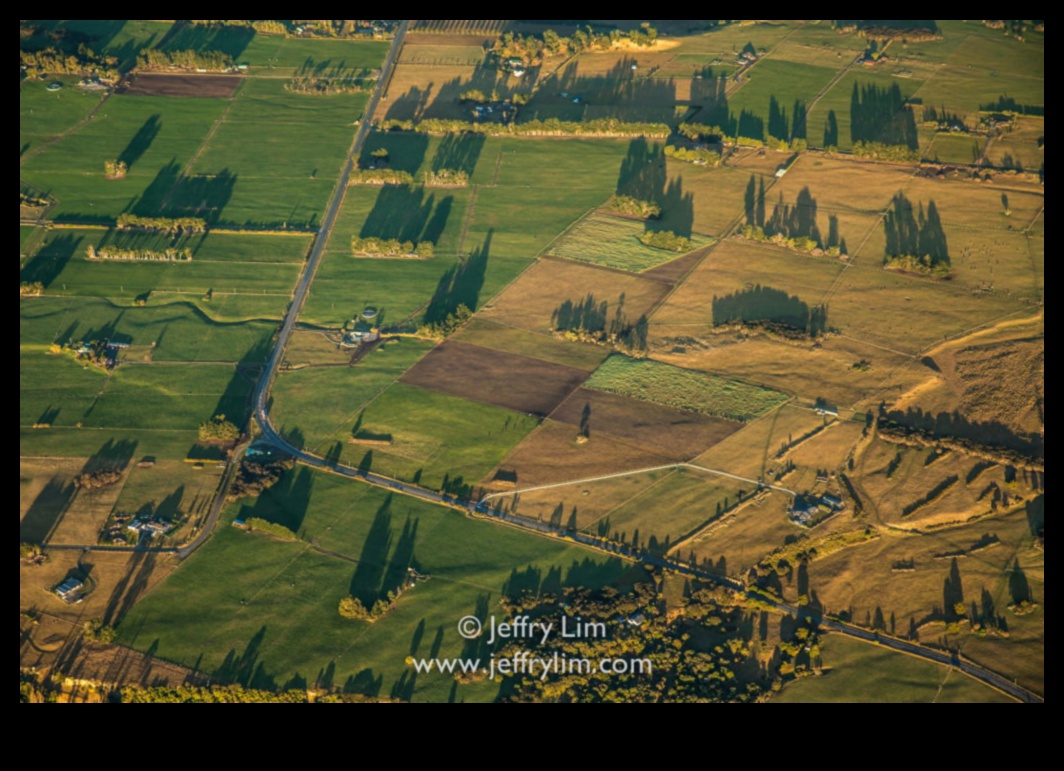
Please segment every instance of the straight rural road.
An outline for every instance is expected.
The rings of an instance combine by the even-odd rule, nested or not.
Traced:
[[[269,361],[256,389],[254,400],[254,417],[260,428],[263,440],[305,465],[430,502],[464,510],[470,515],[507,523],[528,531],[550,536],[561,536],[580,544],[635,561],[671,570],[683,575],[717,584],[771,605],[781,611],[800,616],[811,615],[799,608],[755,594],[740,582],[666,559],[635,552],[626,546],[603,541],[583,533],[574,533],[491,509],[485,501],[473,502],[389,478],[372,472],[329,461],[294,447],[274,429],[269,418],[270,392],[291,335],[310,288],[345,195],[351,172],[372,125],[372,117],[386,88],[401,50],[410,21],[405,19],[398,30],[382,70],[381,78],[372,96],[329,204],[312,251],[297,286]],[[813,617],[823,628],[857,639],[960,670],[970,676],[1006,693],[1021,702],[1042,703],[1043,699],[1004,678],[950,654],[854,627],[832,619]],[[187,557],[206,541],[217,522],[224,504],[225,495],[239,462],[239,453],[234,453],[207,522],[197,539],[179,553],[182,558]]]

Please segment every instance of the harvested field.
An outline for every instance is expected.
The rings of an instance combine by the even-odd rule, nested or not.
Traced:
[[[686,460],[696,457],[741,428],[741,424],[691,412],[685,412],[617,395],[581,388],[568,398],[551,416],[553,420],[579,427],[586,421],[592,437],[602,434],[628,441],[662,453],[678,460]]]
[[[20,458],[20,542],[37,544],[46,542],[54,532],[71,506],[76,493],[73,483],[74,477],[81,472],[85,464],[85,459]]]
[[[431,352],[399,380],[403,383],[532,415],[547,416],[587,378],[587,371],[456,342],[447,342]]]
[[[674,461],[660,452],[602,435],[593,437],[585,444],[577,444],[577,432],[572,426],[548,420],[525,440],[499,465],[498,469],[516,475],[516,489],[587,479],[595,477],[668,465]],[[496,477],[494,473],[484,479],[483,485],[491,488],[491,481]]]
[[[49,551],[49,559],[39,567],[20,564],[20,609],[36,608],[63,619],[83,623],[86,619],[98,618],[112,624],[125,614],[140,597],[172,572],[177,564],[172,556],[149,553],[120,553],[67,551]],[[76,576],[84,581],[88,590],[81,605],[67,605],[49,591],[70,576]]]
[[[552,314],[567,300],[578,304],[591,293],[597,303],[608,302],[607,318],[612,318],[623,299],[623,312],[632,321],[645,314],[649,315],[670,289],[668,284],[609,270],[557,260],[543,259],[533,266],[482,311],[482,316],[487,319],[537,332],[551,332]]]
[[[475,42],[471,45],[458,43],[439,41],[428,38],[431,42],[414,44],[407,38],[404,42],[399,64],[458,66],[473,66],[484,60],[485,52],[483,48]]]
[[[562,523],[567,524],[572,512],[576,511],[578,529],[591,528],[592,532],[598,532],[591,525],[608,516],[610,512],[638,497],[674,473],[670,470],[661,470],[642,474],[638,474],[597,482],[582,483],[521,494],[512,512],[528,519],[549,522],[562,506],[566,519]],[[513,502],[513,498],[500,498],[494,500],[509,505]]]
[[[699,563],[707,561],[715,565],[722,574],[734,577],[742,576],[748,568],[758,563],[764,556],[783,545],[801,531],[789,519],[787,510],[790,504],[790,497],[783,494],[772,494],[745,503],[735,511],[726,514],[677,548],[675,556],[689,558],[692,554]]]
[[[140,96],[219,98],[232,98],[236,92],[244,78],[240,76],[201,74],[145,74],[133,75],[128,84],[118,93]]]
[[[814,412],[794,405],[786,405],[781,409],[777,410],[747,425],[743,429],[709,450],[696,460],[696,464],[723,470],[749,478],[758,478],[764,475],[780,447],[795,437],[799,437],[823,425],[823,419]]]
[[[552,255],[564,258],[637,273],[655,268],[683,256],[679,253],[645,246],[638,240],[647,230],[646,224],[640,221],[617,217],[602,213],[595,213],[571,230],[559,241],[553,244],[549,250]],[[691,252],[711,245],[711,240],[696,235],[691,237]]]
[[[105,645],[77,646],[77,652],[72,661],[63,661],[65,671],[76,672],[79,680],[95,681],[115,686],[135,684],[147,687],[178,687],[187,682],[194,674],[191,670],[121,646]],[[20,645],[20,666],[46,672],[64,657],[66,644],[77,640],[83,632],[83,625],[52,616],[45,616],[36,624],[27,628]]]
[[[630,359],[616,354],[606,361],[587,383],[588,387],[682,410],[692,411],[736,421],[748,421],[787,401],[787,397],[782,393],[732,380],[715,377],[654,361]]]
[[[610,353],[606,347],[557,339],[552,335],[540,334],[475,318],[454,338],[459,342],[533,358],[588,371],[595,370]]]

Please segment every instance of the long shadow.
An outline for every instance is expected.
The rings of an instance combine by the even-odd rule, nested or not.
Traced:
[[[31,143],[25,143],[20,149],[20,158],[25,155],[25,154],[29,149],[31,145],[29,144]]]
[[[301,531],[309,508],[314,482],[314,475],[311,469],[304,467],[285,471],[279,482],[270,489],[258,497],[253,505],[242,507],[240,519],[246,520],[256,518],[280,525],[297,534]]]
[[[827,309],[823,306],[810,306],[795,296],[790,296],[786,292],[769,287],[758,286],[721,297],[714,296],[712,302],[713,325],[766,321],[782,324],[815,336],[824,332],[827,327]]]
[[[82,236],[62,235],[47,243],[40,248],[34,256],[20,271],[20,282],[27,283],[35,283],[39,282],[46,288],[50,287],[63,271],[79,249],[83,240]]]
[[[237,182],[237,176],[225,168],[216,175],[200,175],[185,177],[175,159],[161,169],[143,193],[131,207],[131,212],[139,216],[158,217],[196,217],[204,219],[209,225],[217,224],[230,200]],[[244,223],[264,225],[279,223]]]
[[[118,583],[113,591],[104,615],[104,623],[117,627],[147,589],[150,578],[156,564],[157,557],[156,553],[136,552],[130,560],[125,576]]]
[[[437,243],[445,228],[454,204],[453,196],[444,196],[438,201],[435,194],[427,193],[425,189],[401,186],[388,186],[381,189],[377,199],[360,232],[360,238],[392,239],[416,244],[420,242]]]
[[[191,50],[202,51],[215,50],[220,51],[236,59],[242,54],[256,34],[254,30],[247,27],[200,25],[194,25],[178,20],[159,43],[158,48],[168,52]]]
[[[144,155],[160,132],[161,128],[160,114],[155,114],[148,118],[144,124],[119,156],[118,160],[130,168]]]
[[[966,613],[962,581],[957,560],[953,559],[951,565],[949,577],[944,582],[943,596],[945,617],[949,621],[962,620]]]
[[[793,207],[785,203],[782,192],[771,216],[761,225],[768,236],[782,235],[787,238],[804,238],[812,241],[822,248],[824,244],[817,222],[817,202],[808,187],[804,187],[799,193]]]
[[[100,449],[89,458],[83,467],[82,473],[90,474],[105,471],[124,471],[129,465],[135,455],[138,442],[130,440],[116,440],[110,439]]]
[[[461,171],[471,176],[474,172],[487,138],[480,134],[450,134],[443,138],[432,160],[432,171],[450,170]]]
[[[985,422],[973,422],[958,412],[933,414],[917,408],[911,408],[905,411],[898,410],[892,411],[881,410],[880,419],[905,429],[914,429],[925,433],[936,439],[953,438],[976,443],[982,446],[998,447],[1017,452],[1034,459],[1044,458],[1044,439],[1040,434],[1019,435],[1011,428],[997,421]]]
[[[349,677],[342,689],[345,694],[356,694],[373,697],[379,696],[383,687],[383,675],[375,676],[371,669],[366,669],[355,675]]]
[[[838,147],[840,134],[837,116],[835,110],[829,110],[825,123],[823,142],[823,147],[826,149]]]
[[[381,598],[381,588],[387,567],[387,559],[392,543],[392,497],[390,494],[377,511],[358,560],[358,564],[350,584],[349,594],[362,602],[365,607],[370,608]]]
[[[892,207],[884,218],[884,228],[886,239],[885,260],[905,256],[917,257],[926,267],[933,268],[940,265],[950,266],[950,257],[946,235],[934,200],[928,201],[926,213],[922,202],[917,210],[905,194],[899,191],[892,200]]]
[[[441,322],[454,313],[461,305],[474,312],[479,305],[480,293],[483,288],[494,231],[490,230],[483,245],[477,249],[467,258],[452,266],[442,275],[432,298],[425,312],[424,319],[427,324],[431,324]]]
[[[432,98],[434,84],[430,82],[424,90],[414,85],[404,94],[397,98],[389,107],[385,115],[385,120],[407,120],[420,121],[426,117],[426,111]]]
[[[391,591],[396,591],[405,585],[410,579],[409,571],[418,567],[414,554],[419,524],[419,519],[412,522],[408,519],[405,523],[401,534],[393,551],[383,578],[383,583],[380,591],[382,596]]]
[[[674,107],[677,100],[676,84],[673,79],[644,77],[640,74],[638,58],[626,57],[619,61],[605,74],[592,76],[580,75],[577,64],[573,63],[540,82],[532,99],[519,113],[518,122],[554,119],[568,121],[609,118],[625,121],[672,123],[675,119]]]
[[[1031,533],[1037,537],[1044,537],[1044,495],[1040,495],[1034,500],[1030,502],[1026,505],[1026,510],[1027,518]]]
[[[875,142],[891,145],[902,145],[914,150],[919,148],[919,138],[913,112],[897,82],[888,87],[873,84],[863,85],[855,82],[851,98],[851,141],[856,142]]]
[[[60,522],[76,496],[76,489],[72,483],[64,484],[54,477],[45,486],[31,505],[20,523],[20,542],[39,545],[47,542]]]
[[[239,653],[236,649],[231,649],[223,663],[213,674],[213,678],[224,683],[239,684],[249,688],[268,690],[277,690],[277,684],[272,676],[268,675],[263,664],[260,660],[260,652],[268,629],[264,625],[248,643],[243,653]]]
[[[617,194],[655,203],[662,204],[668,180],[666,161],[663,147],[658,144],[650,145],[644,137],[630,141],[626,158],[622,162],[616,189]]]
[[[235,368],[232,376],[211,415],[203,418],[208,420],[216,416],[223,416],[242,430],[246,427],[250,414],[256,377],[249,371],[265,362],[269,355],[273,336],[267,332],[244,352]]]
[[[1013,604],[1018,605],[1025,602],[1031,602],[1033,598],[1031,591],[1030,584],[1020,564],[1018,559],[1016,559],[1009,574],[1009,588]]]

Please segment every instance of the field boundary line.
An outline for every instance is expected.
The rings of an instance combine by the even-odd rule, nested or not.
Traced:
[[[90,111],[88,115],[74,126],[59,134],[52,137],[42,145],[33,149],[20,158],[20,168],[28,161],[44,152],[55,144],[78,131],[92,121],[96,114],[109,99],[113,95],[114,91],[108,91],[94,108]]]
[[[464,248],[472,222],[477,199],[479,186],[473,184],[470,201],[467,210],[462,232],[459,238],[456,251],[460,259],[464,254]]]
[[[558,235],[554,238],[536,255],[538,259],[547,256],[554,256],[549,254],[550,249],[578,226],[582,224],[594,214],[602,205],[596,205],[581,215]],[[568,260],[571,262],[579,262],[575,261]]]
[[[796,493],[788,489],[772,485],[767,485],[762,482],[733,474],[718,469],[714,469],[687,462],[681,462],[672,464],[623,472],[584,479],[576,480],[490,494],[481,499],[482,502],[502,497],[522,495],[528,493],[621,478],[634,475],[687,468],[712,474],[755,485],[762,489],[768,489],[787,494],[793,497],[797,497]]]
[[[585,531],[588,531],[600,522],[608,518],[615,512],[622,508],[651,493],[670,479],[677,475],[679,471],[673,470],[660,479],[652,482],[649,486],[636,492],[631,496],[620,503],[598,518],[581,529]]]

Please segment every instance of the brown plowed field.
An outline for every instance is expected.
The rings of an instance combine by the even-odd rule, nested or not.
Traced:
[[[136,74],[121,92],[128,95],[175,97],[228,98],[233,97],[243,78],[238,76],[203,74]]]
[[[668,465],[674,461],[662,453],[601,434],[593,434],[590,441],[582,445],[576,443],[578,431],[572,426],[547,420],[543,425],[518,446],[499,466],[500,471],[516,473],[516,489],[594,478],[600,476]],[[481,483],[489,489],[507,489],[490,484],[495,476],[494,472]]]
[[[448,342],[430,353],[400,379],[403,383],[516,411],[544,417],[550,414],[588,378],[586,371],[540,360],[455,342]]]
[[[643,446],[652,452],[658,452],[676,460],[691,460],[742,428],[741,424],[700,414],[684,412],[612,394],[580,388],[550,417],[559,422],[579,427],[586,407],[590,407],[589,425],[592,438],[600,434],[605,434]]]

